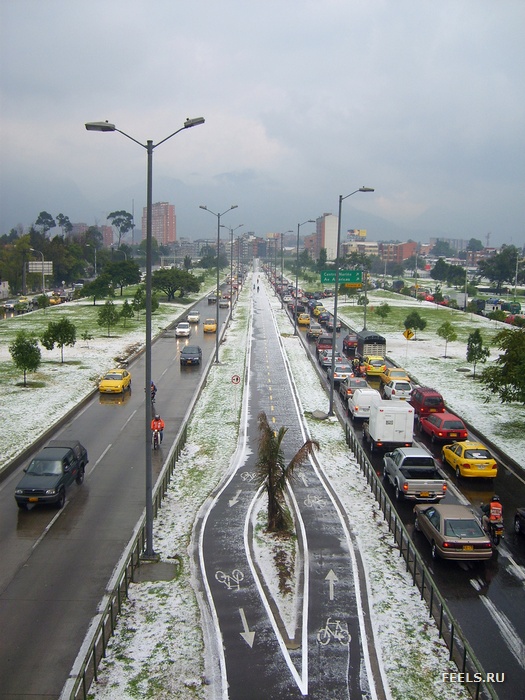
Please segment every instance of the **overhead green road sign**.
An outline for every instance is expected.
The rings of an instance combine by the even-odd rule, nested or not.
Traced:
[[[362,284],[362,270],[339,270],[339,275],[338,280],[340,284],[348,283],[357,284]],[[336,274],[336,270],[321,271],[321,284],[335,284]]]

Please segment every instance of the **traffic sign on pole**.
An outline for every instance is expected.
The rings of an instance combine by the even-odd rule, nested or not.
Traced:
[[[346,283],[356,285],[362,284],[362,270],[340,270],[339,273],[338,280],[340,284]],[[326,284],[334,284],[336,277],[336,270],[326,270],[321,272],[321,283]]]

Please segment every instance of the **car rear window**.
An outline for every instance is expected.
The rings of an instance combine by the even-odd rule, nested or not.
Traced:
[[[460,429],[464,429],[463,423],[459,420],[448,420],[444,422],[444,428],[450,430]]]
[[[432,457],[420,457],[414,456],[416,457],[406,457],[403,461],[403,466],[407,466],[412,467],[410,466],[430,467],[434,468],[435,466],[434,462]]]
[[[474,449],[470,450],[466,450],[464,456],[468,459],[490,459],[491,455],[488,450],[480,449]]]
[[[437,396],[428,396],[423,399],[423,405],[426,406],[441,406],[443,402],[442,401],[441,397]]]
[[[479,525],[475,520],[459,519],[451,519],[445,521],[445,535],[451,537],[466,538],[481,537],[485,536]]]
[[[410,391],[411,387],[409,383],[405,382],[395,382],[394,388],[397,390],[406,391]]]

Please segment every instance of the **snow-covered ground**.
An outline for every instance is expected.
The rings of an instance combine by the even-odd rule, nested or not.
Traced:
[[[213,366],[189,427],[188,439],[159,517],[155,521],[155,549],[166,562],[181,557],[181,573],[175,580],[132,584],[129,601],[91,697],[97,700],[123,700],[140,697],[180,699],[214,697],[214,689],[208,685],[212,676],[202,634],[199,610],[194,592],[188,548],[193,520],[205,499],[230,468],[230,460],[237,446],[238,428],[231,411],[233,402],[240,402],[240,388],[230,384],[232,374],[243,374],[251,289],[249,282],[241,295],[233,322],[227,331],[220,366]],[[455,670],[422,601],[403,568],[381,514],[345,443],[342,429],[337,421],[307,421],[311,436],[322,444],[318,457],[349,514],[359,509],[361,516],[357,524],[351,520],[365,562],[376,639],[392,699],[455,700],[468,697],[460,685],[442,682],[442,673]],[[19,435],[26,434],[27,445],[92,389],[97,378],[125,348],[144,341],[140,333],[121,333],[118,338],[101,338],[66,349],[67,359],[78,363],[56,367],[56,374],[49,373],[45,378],[51,385],[46,393],[14,387],[12,392],[1,395],[0,416],[3,426],[16,421]],[[451,369],[451,360],[442,360],[442,339],[426,338],[424,331],[419,341],[406,344],[405,338],[387,336],[389,355],[421,381],[442,390],[448,403],[517,459],[523,454],[523,443],[515,445],[516,439],[503,444],[496,425],[491,430],[496,409],[499,423],[515,419],[516,407],[490,403],[490,410],[476,393],[478,384]],[[328,406],[327,396],[299,341],[290,334],[290,324],[274,297],[274,307],[297,385],[304,413]],[[21,446],[17,438],[4,431],[0,436],[2,457],[14,455]],[[345,306],[340,312],[357,327],[361,327],[362,313]],[[464,347],[450,343],[447,355],[457,355],[458,366],[466,367]],[[181,312],[172,308],[155,322],[157,328],[163,328]],[[7,348],[0,348],[0,361],[8,361]]]

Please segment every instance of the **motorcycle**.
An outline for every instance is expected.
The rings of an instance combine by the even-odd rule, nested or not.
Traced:
[[[503,537],[504,533],[503,521],[490,521],[489,524],[488,531],[487,533],[491,540],[494,546],[498,545]]]
[[[158,430],[153,430],[152,433],[152,441],[153,449],[155,450],[159,448],[160,444],[160,431]]]

